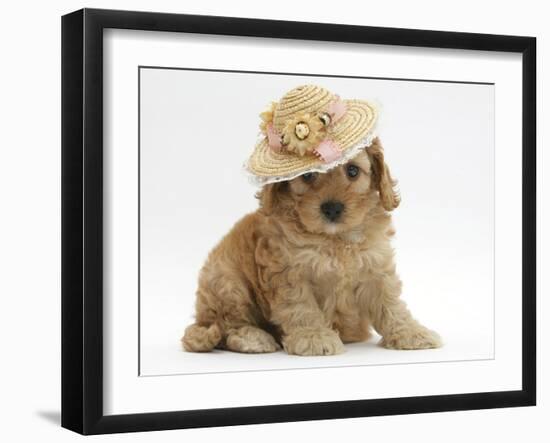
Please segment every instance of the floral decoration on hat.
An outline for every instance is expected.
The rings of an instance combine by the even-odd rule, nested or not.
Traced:
[[[301,156],[312,153],[317,146],[323,139],[326,135],[325,127],[321,119],[314,115],[307,113],[300,113],[287,121],[283,130],[281,143],[288,152],[295,153]]]

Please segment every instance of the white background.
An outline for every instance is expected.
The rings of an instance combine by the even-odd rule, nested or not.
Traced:
[[[57,427],[59,411],[60,251],[60,156],[59,151],[60,79],[60,15],[82,6],[80,2],[57,1],[46,4],[28,2],[10,5],[3,10],[7,19],[2,28],[2,50],[4,57],[1,75],[3,150],[0,175],[3,207],[1,245],[3,306],[0,311],[3,354],[0,382],[3,425],[1,432],[9,441],[39,440],[70,441],[82,438]],[[478,32],[535,35],[539,38],[539,89],[544,72],[548,72],[548,39],[550,32],[545,27],[545,16],[538,2],[525,1],[519,9],[516,3],[494,2],[485,4],[467,1],[451,4],[427,1],[371,4],[344,1],[324,6],[281,1],[274,4],[236,2],[205,2],[183,6],[172,2],[116,1],[107,2],[90,1],[86,6],[258,17]],[[543,380],[539,384],[539,407],[489,411],[479,411],[287,424],[252,426],[238,428],[180,431],[99,437],[98,440],[165,441],[197,440],[254,441],[274,441],[307,437],[329,442],[345,434],[374,439],[420,441],[517,441],[522,438],[540,442],[548,432],[544,419],[550,411],[548,384]],[[542,113],[543,104],[550,104],[547,90],[539,90],[539,125],[549,118]],[[539,373],[548,368],[548,352],[539,343]],[[546,343],[549,333],[547,324],[539,324],[540,341]],[[548,314],[547,305],[543,300],[539,305],[539,319]],[[547,189],[547,181],[541,182],[542,163],[548,160],[539,158],[539,185]],[[548,243],[545,235],[543,253],[546,258]],[[539,149],[544,128],[539,127]],[[546,221],[547,205],[541,218]],[[547,288],[546,279],[540,283]]]
[[[215,72],[143,68],[141,76],[141,375],[155,375],[273,369],[492,359],[494,354],[494,256],[494,86],[474,84]],[[257,208],[256,189],[247,179],[241,165],[252,151],[258,132],[259,112],[290,89],[304,83],[319,84],[345,98],[367,99],[379,104],[380,114],[377,130],[385,147],[387,163],[400,184],[402,203],[394,213],[398,270],[404,282],[404,296],[415,317],[440,333],[446,345],[439,349],[414,352],[392,351],[375,346],[379,338],[375,335],[369,343],[347,346],[347,352],[338,356],[306,359],[289,356],[283,352],[264,355],[246,355],[227,352],[203,353],[183,353],[179,341],[183,328],[193,322],[195,295],[198,272],[208,253],[237,220]]]

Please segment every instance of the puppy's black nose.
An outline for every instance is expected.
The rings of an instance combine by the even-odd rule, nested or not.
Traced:
[[[344,208],[344,204],[338,201],[327,201],[322,203],[320,209],[323,214],[328,221],[334,222],[338,220],[341,216],[343,212]]]

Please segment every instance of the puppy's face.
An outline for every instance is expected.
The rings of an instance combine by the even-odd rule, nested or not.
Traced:
[[[369,208],[367,200],[372,183],[371,163],[366,153],[361,153],[345,165],[335,168],[326,173],[308,173],[289,181],[289,193],[294,202],[294,208],[302,225],[310,232],[315,233],[336,234],[351,230],[363,222]]]
[[[390,212],[399,204],[399,197],[394,189],[395,182],[391,177],[383,156],[383,151],[377,139],[370,147],[361,152],[350,161],[325,173],[307,173],[290,181],[266,186],[260,195],[263,209],[276,217],[278,210],[297,219],[308,232],[332,235],[354,230],[364,222],[367,214],[374,206],[380,205]]]

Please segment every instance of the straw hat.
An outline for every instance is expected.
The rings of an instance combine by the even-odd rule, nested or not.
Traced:
[[[273,102],[269,109],[260,114],[261,120],[261,134],[253,152],[245,165],[246,169],[252,174],[252,180],[261,185],[281,181],[290,180],[300,175],[310,172],[325,172],[351,159],[365,147],[370,146],[374,137],[374,128],[377,118],[377,112],[373,105],[363,100],[344,100],[324,88],[313,85],[302,85],[291,90],[284,95],[279,102]]]

